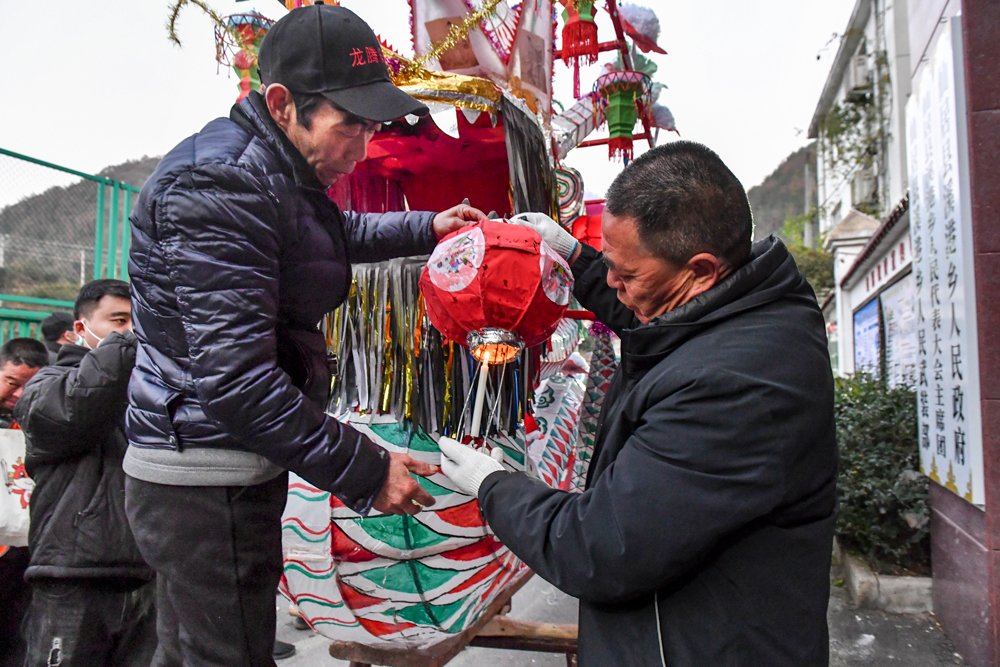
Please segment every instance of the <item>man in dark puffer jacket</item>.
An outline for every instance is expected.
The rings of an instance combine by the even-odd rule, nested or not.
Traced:
[[[30,505],[29,545],[31,556],[25,577],[32,584],[33,595],[25,626],[27,667],[91,665],[149,665],[156,643],[153,573],[140,556],[125,516],[123,459],[127,445],[123,427],[129,378],[135,363],[137,342],[131,331],[131,308],[128,284],[117,280],[97,280],[82,287],[76,302],[74,327],[80,344],[63,344],[55,365],[41,369],[27,385],[14,413],[26,436],[26,470],[35,483]]]
[[[153,665],[271,665],[275,620],[274,595],[282,572],[280,518],[287,495],[287,469],[331,492],[355,510],[413,514],[434,501],[409,474],[430,474],[437,469],[400,454],[390,454],[356,431],[325,415],[330,383],[325,340],[316,324],[346,298],[351,284],[351,261],[371,262],[431,251],[439,238],[484,215],[463,205],[441,213],[342,214],[324,191],[366,157],[366,145],[381,123],[428,110],[392,85],[374,32],[349,10],[327,4],[294,9],[268,31],[258,56],[265,94],[254,91],[225,118],[215,120],[167,154],[142,191],[132,216],[133,244],[129,263],[139,350],[131,385],[127,427],[130,445],[125,461],[127,512],[142,553],[158,573],[159,647]]]

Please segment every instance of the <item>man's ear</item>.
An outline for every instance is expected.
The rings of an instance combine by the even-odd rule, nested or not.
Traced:
[[[268,85],[264,93],[264,97],[271,116],[277,125],[287,134],[289,128],[293,126],[297,120],[296,107],[291,93],[284,85],[275,83]]]
[[[685,265],[691,275],[691,287],[690,298],[711,289],[719,280],[722,269],[721,263],[717,257],[709,253],[699,253],[690,258]]]

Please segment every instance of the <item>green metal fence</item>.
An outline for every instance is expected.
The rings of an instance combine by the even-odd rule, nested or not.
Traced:
[[[49,313],[4,308],[0,308],[0,345],[13,338],[29,337],[41,340],[40,321]]]
[[[0,343],[17,336],[41,337],[38,322],[54,310],[71,310],[79,286],[92,279],[113,278],[127,280],[127,263],[130,240],[128,217],[139,187],[105,176],[89,174],[0,148]],[[148,174],[137,174],[140,183]]]
[[[40,321],[55,311],[72,311],[74,306],[73,301],[67,301],[28,297],[20,297],[9,295],[0,295],[0,345],[13,338],[29,337],[41,340],[42,336]],[[21,308],[9,308],[10,304],[32,308],[32,310]]]

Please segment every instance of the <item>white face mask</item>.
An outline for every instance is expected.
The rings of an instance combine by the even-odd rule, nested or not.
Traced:
[[[99,346],[104,339],[104,337],[99,337],[89,328],[85,322],[81,320],[81,323],[84,327],[87,333],[94,337],[97,341],[97,346]],[[80,336],[77,344],[92,349],[86,339]]]

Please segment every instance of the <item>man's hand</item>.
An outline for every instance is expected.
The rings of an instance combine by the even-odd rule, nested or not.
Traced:
[[[535,230],[552,250],[568,261],[575,260],[578,250],[579,242],[568,232],[548,216],[542,213],[529,213],[519,214],[510,219],[511,223],[529,227]]]
[[[450,438],[442,436],[438,442],[442,455],[441,463],[444,474],[464,493],[477,498],[479,489],[484,479],[494,472],[506,470],[500,463],[490,456],[477,451]]]
[[[486,215],[481,211],[469,205],[467,199],[463,203],[441,212],[436,215],[433,221],[433,227],[437,237],[440,240],[449,234],[462,228],[473,222],[487,219]]]
[[[422,488],[410,474],[410,472],[426,477],[435,474],[439,469],[435,466],[418,461],[405,454],[391,453],[389,472],[386,480],[372,507],[382,513],[400,515],[406,514],[415,515],[422,509],[435,503],[434,498]]]

